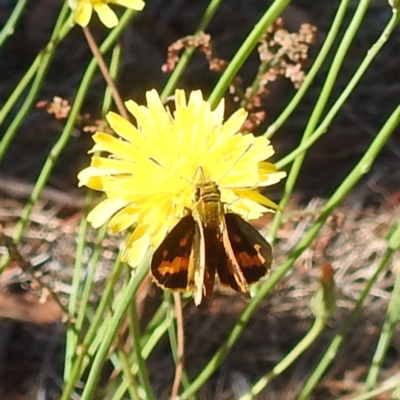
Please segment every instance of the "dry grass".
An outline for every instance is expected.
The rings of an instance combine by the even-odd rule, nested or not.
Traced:
[[[334,268],[337,291],[337,311],[323,334],[310,350],[291,369],[271,383],[266,399],[295,398],[310,371],[346,316],[353,307],[366,282],[370,278],[386,248],[384,235],[398,214],[398,206],[386,202],[379,207],[366,205],[366,201],[373,195],[367,182],[352,193],[344,204],[335,211],[314,242],[300,257],[291,271],[279,284],[257,311],[240,339],[211,381],[202,391],[204,398],[230,399],[245,391],[256,379],[269,370],[303,337],[313,322],[309,302],[318,284],[319,267],[328,261]],[[20,247],[22,254],[29,259],[45,281],[65,300],[69,296],[76,236],[81,213],[78,206],[74,211],[59,192],[48,192],[33,214]],[[393,284],[393,269],[398,266],[392,265],[379,279],[366,300],[363,308],[341,351],[316,391],[313,399],[335,399],[349,393],[355,393],[360,389],[372,357],[384,318]],[[39,376],[53,377],[41,381],[43,385],[53,387],[60,383],[60,375],[53,372],[61,369],[63,332],[58,322],[46,326],[39,324],[33,316],[30,323],[2,321],[3,332],[12,329],[21,333],[1,337],[7,345],[3,360],[15,357],[12,368],[22,369],[17,376],[25,376],[19,384],[19,390]],[[196,308],[190,302],[185,309],[186,366],[189,376],[196,375],[226,338],[246,303],[241,295],[219,290],[214,299]],[[276,263],[282,262],[317,217],[324,200],[315,198],[305,205],[293,204],[285,210],[284,224],[279,232],[275,248]],[[163,340],[149,359],[149,366],[155,390],[164,399],[170,393],[174,370],[168,342]],[[3,196],[0,209],[0,221],[6,234],[10,235],[21,211],[22,203]],[[98,266],[97,282],[99,293],[93,293],[93,303],[99,298],[102,285],[111,265],[119,238],[104,240],[104,255]],[[399,335],[395,335],[383,368],[382,381],[400,372],[397,361],[400,350]],[[160,301],[159,290],[152,285],[145,303],[143,321],[149,320],[151,311]],[[38,358],[34,350],[46,343],[58,343],[58,353],[49,366],[48,356]],[[26,341],[26,334],[30,339],[30,352],[14,352],[21,340]],[[2,377],[16,372],[3,365]],[[27,363],[35,367],[25,370]]]

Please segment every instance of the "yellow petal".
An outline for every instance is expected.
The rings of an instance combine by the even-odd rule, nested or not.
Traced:
[[[264,174],[264,176],[260,176],[260,181],[258,184],[258,186],[268,186],[273,185],[277,183],[286,177],[286,172],[282,171],[280,172],[272,173],[268,174]]]
[[[258,166],[260,170],[260,173],[268,174],[269,173],[274,173],[278,171],[275,165],[272,163],[267,162],[263,161],[258,163]]]
[[[80,1],[76,9],[74,17],[75,22],[79,25],[83,27],[86,27],[90,21],[93,9],[93,5],[89,2],[84,2]]]
[[[185,91],[181,89],[177,89],[175,93],[175,101],[176,109],[179,110],[179,109],[187,107]]]
[[[103,186],[100,179],[98,177],[98,172],[97,168],[89,167],[88,167],[78,173],[78,186],[81,187],[85,185],[92,189],[97,190],[103,190]]]
[[[146,253],[149,248],[150,241],[150,237],[149,233],[148,226],[138,226],[135,230],[127,240],[122,252],[121,258],[123,262],[128,262],[131,267],[136,267],[143,259]]]
[[[235,113],[231,115],[227,121],[226,120],[224,124],[221,131],[221,135],[228,136],[232,136],[238,133],[243,126],[243,125],[246,120],[248,113],[244,109],[240,109],[235,112]]]
[[[129,160],[135,157],[136,153],[138,153],[132,145],[125,141],[117,139],[111,135],[101,132],[97,132],[93,137],[93,139],[96,143],[98,145],[94,147],[92,151],[106,151],[113,154],[122,159]]]
[[[224,119],[225,105],[225,100],[222,98],[213,112],[213,115],[215,122],[216,125],[222,125],[223,119]]]
[[[115,27],[118,23],[118,19],[116,15],[112,9],[106,4],[101,3],[97,3],[94,5],[94,9],[98,16],[100,20],[106,27],[111,28]]]
[[[271,200],[264,196],[260,193],[256,191],[247,189],[234,189],[235,194],[240,197],[249,199],[255,202],[263,205],[271,209],[272,210],[277,210],[282,211],[282,209],[275,203]]]
[[[117,114],[113,112],[109,112],[106,116],[106,118],[112,129],[122,138],[132,143],[138,144],[138,142],[142,143],[143,139],[141,133],[128,121],[124,118]]]
[[[169,229],[170,228],[168,224],[164,224],[166,225],[159,225],[159,227],[160,229],[152,235],[150,245],[152,246],[150,247],[156,248],[159,246],[166,236]]]
[[[144,8],[145,4],[142,0],[110,0],[110,2],[111,2],[118,5],[123,6],[130,9],[140,11]]]
[[[128,100],[130,101],[125,102],[125,104],[129,112],[134,116],[137,121],[138,125],[140,125],[142,131],[146,131],[146,120],[151,118],[149,111],[146,107],[141,106],[132,100]],[[147,122],[152,123],[152,120]]]
[[[148,105],[148,108],[151,113],[155,123],[159,125],[165,129],[171,125],[170,117],[167,112],[156,90],[154,89],[146,93],[146,97]]]
[[[133,174],[135,171],[135,165],[130,161],[121,160],[94,156],[92,157],[92,161],[91,165],[98,171],[97,175],[101,175],[103,176],[115,174],[115,175],[122,174]]]
[[[88,180],[85,184],[88,188],[99,191],[103,191],[104,190],[101,178],[99,177],[92,177],[88,179]]]
[[[120,198],[113,199],[107,199],[98,204],[88,215],[87,220],[91,223],[94,228],[97,228],[101,226],[110,219],[110,217],[123,207],[127,205],[127,203],[124,199]]]
[[[125,208],[116,213],[110,220],[108,225],[110,229],[113,233],[119,232],[128,228],[133,225],[137,222],[138,214],[139,210],[137,208],[125,207]]]

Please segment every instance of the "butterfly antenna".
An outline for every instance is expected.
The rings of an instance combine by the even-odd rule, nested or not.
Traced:
[[[227,170],[223,176],[220,180],[218,184],[226,177],[244,156],[250,149],[252,146],[252,144],[249,144],[245,150],[243,152],[234,162]]]
[[[172,171],[160,163],[155,159],[152,157],[147,158],[154,163],[161,168],[162,168],[167,171],[171,174],[181,179],[187,183],[193,186],[194,186],[193,182],[192,182],[188,180],[182,176]]]

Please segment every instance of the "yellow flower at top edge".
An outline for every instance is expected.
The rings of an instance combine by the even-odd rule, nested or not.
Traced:
[[[216,183],[221,193],[221,199],[226,209],[242,216],[246,219],[254,219],[269,211],[274,211],[277,207],[273,202],[260,194],[256,188],[272,185],[280,181],[287,174],[278,171],[274,165],[264,161],[275,153],[268,139],[250,134],[242,135],[240,130],[247,117],[246,111],[240,108],[224,122],[224,100],[213,111],[209,102],[203,100],[202,91],[192,91],[188,100],[182,90],[175,91],[175,105],[173,113],[163,105],[157,92],[152,90],[146,93],[147,106],[142,106],[131,100],[125,103],[128,110],[136,120],[137,127],[114,112],[109,112],[106,118],[117,137],[98,131],[93,138],[95,142],[92,152],[107,152],[109,156],[92,156],[91,166],[78,173],[79,186],[85,185],[93,189],[105,192],[107,199],[96,206],[88,215],[88,219],[95,228],[107,222],[112,232],[120,232],[132,226],[137,227],[126,241],[122,259],[135,266],[140,262],[149,246],[156,248],[167,234],[186,213],[194,207],[195,186],[199,181],[200,168],[205,179]]]
[[[113,10],[109,6],[109,4],[114,4],[134,10],[141,11],[144,7],[145,3],[141,0],[69,0],[69,4],[74,11],[74,19],[77,24],[85,28],[88,25],[94,9],[100,20],[106,27],[111,28],[115,27],[118,23],[118,18]]]

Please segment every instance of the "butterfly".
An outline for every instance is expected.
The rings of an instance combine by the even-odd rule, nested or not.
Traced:
[[[193,210],[176,224],[156,250],[151,260],[151,273],[157,284],[163,288],[175,291],[184,291],[193,292],[194,301],[197,306],[201,303],[203,295],[208,298],[212,296],[215,279],[217,274],[221,284],[246,294],[249,290],[249,285],[258,281],[269,271],[272,260],[272,253],[271,246],[253,226],[236,213],[225,212],[218,186],[215,182],[201,179],[195,189],[195,201]]]

